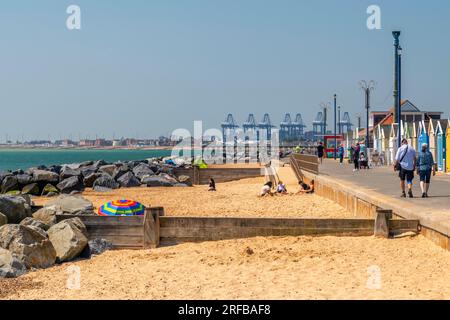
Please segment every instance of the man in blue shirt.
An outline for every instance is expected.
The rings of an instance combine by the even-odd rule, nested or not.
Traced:
[[[340,166],[341,165],[343,164],[344,156],[344,152],[345,152],[343,144],[341,144],[338,149],[339,158],[340,162]]]
[[[422,192],[422,198],[427,198],[431,179],[431,174],[435,175],[435,165],[432,153],[428,150],[428,146],[425,142],[422,146],[421,152],[419,152],[417,162],[417,170],[420,177],[420,185]]]
[[[400,183],[402,191],[402,197],[406,197],[405,188],[405,180],[407,181],[408,187],[408,194],[410,198],[413,198],[412,187],[412,182],[414,178],[414,172],[416,165],[416,152],[413,147],[408,145],[408,141],[404,138],[402,141],[402,146],[398,150],[395,158],[394,169],[399,171]]]

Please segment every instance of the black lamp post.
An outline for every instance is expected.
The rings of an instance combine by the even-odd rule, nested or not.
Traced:
[[[336,134],[337,136],[336,128],[337,110],[336,112],[337,104],[337,96],[338,95],[334,94],[334,160],[336,160],[337,156],[336,148],[337,146],[337,139]]]
[[[342,133],[341,118],[341,108],[342,107],[338,106],[338,134],[341,135]]]
[[[402,133],[401,128],[402,130],[402,114],[401,109],[402,101],[401,103],[402,96],[401,91],[402,93],[402,82],[401,84],[402,78],[402,48],[400,45],[398,48],[398,120],[398,135],[397,139],[398,143],[398,147],[401,147]]]
[[[394,39],[394,88],[393,92],[394,102],[394,122],[396,122],[398,126],[397,145],[399,147],[402,145],[400,140],[401,135],[400,131],[401,115],[401,107],[399,97],[399,91],[400,79],[399,74],[400,70],[399,66],[400,62],[399,56],[400,50],[399,36],[400,38],[401,32],[399,31],[394,31],[392,32]]]
[[[365,95],[365,99],[366,117],[366,148],[369,149],[370,136],[369,133],[369,119],[370,99],[370,94],[374,89],[374,85],[375,85],[374,81],[371,81],[367,82],[363,80],[364,81],[360,81],[360,86],[363,91],[364,91]]]

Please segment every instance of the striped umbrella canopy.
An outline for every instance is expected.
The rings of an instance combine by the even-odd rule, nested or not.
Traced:
[[[117,200],[108,202],[101,206],[98,210],[98,215],[103,216],[129,216],[144,215],[145,211],[145,206],[138,202],[131,200]]]

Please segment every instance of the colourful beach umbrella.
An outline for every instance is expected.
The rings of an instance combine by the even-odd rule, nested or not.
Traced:
[[[101,206],[98,210],[98,215],[105,216],[133,216],[144,215],[145,211],[145,206],[138,202],[131,200],[117,200],[108,202]]]

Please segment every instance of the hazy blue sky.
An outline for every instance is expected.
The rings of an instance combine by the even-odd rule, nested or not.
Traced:
[[[192,120],[203,120],[206,127],[217,127],[230,111],[241,124],[250,112],[256,113],[258,122],[267,111],[277,125],[286,112],[300,113],[309,125],[318,111],[320,102],[331,101],[333,93],[338,93],[340,105],[353,116],[363,112],[364,98],[356,83],[361,79],[374,80],[378,83],[371,102],[375,109],[385,109],[392,104],[392,29],[402,29],[401,43],[404,49],[403,96],[412,100],[419,108],[450,111],[448,93],[450,89],[450,47],[448,36],[450,29],[450,2],[446,0],[413,1],[403,0],[374,1],[356,0],[240,0],[70,0],[2,0],[0,6],[0,102],[1,114],[0,141],[4,141],[6,132],[14,139],[46,138],[100,136],[109,138],[123,136],[149,137],[170,133],[172,129],[183,127],[192,128]],[[69,31],[66,27],[66,8],[72,4],[80,5],[82,12],[82,31]],[[382,30],[369,31],[366,26],[367,7],[372,4],[380,5],[382,12]]]

